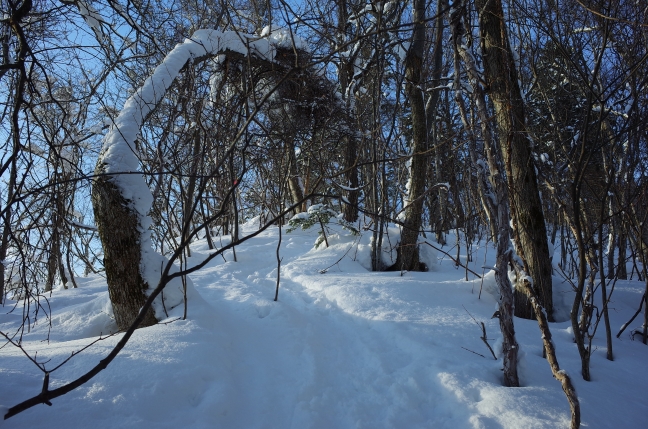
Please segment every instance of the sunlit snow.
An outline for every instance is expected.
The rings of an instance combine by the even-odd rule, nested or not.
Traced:
[[[80,388],[45,405],[36,406],[0,424],[4,428],[223,428],[332,429],[355,428],[512,428],[566,428],[569,424],[569,408],[559,383],[553,379],[541,349],[541,337],[536,322],[516,319],[516,334],[521,349],[519,367],[522,388],[502,387],[501,360],[495,362],[480,339],[481,329],[474,321],[484,322],[491,345],[497,352],[501,336],[493,316],[495,287],[492,272],[486,272],[483,281],[469,274],[470,281],[465,281],[466,271],[426,245],[429,273],[369,272],[369,232],[358,238],[340,230],[329,233],[329,248],[313,249],[317,228],[283,234],[279,301],[273,302],[277,274],[276,249],[279,231],[274,227],[236,248],[237,263],[230,251],[191,276],[195,287],[188,304],[188,320],[175,320],[138,330],[111,366]],[[560,321],[551,325],[560,365],[573,378],[581,404],[583,428],[645,428],[648,411],[644,388],[648,380],[648,348],[625,333],[614,341],[615,362],[606,361],[603,327],[595,338],[591,367],[593,382],[584,382],[580,376],[580,362],[567,317],[572,291],[554,276],[556,316]],[[114,327],[105,281],[99,277],[78,278],[79,289],[56,290],[47,298],[51,308],[51,333],[46,343],[49,322],[43,313],[22,342],[26,350],[49,369]],[[0,349],[0,404],[7,408],[41,392],[43,375],[17,348],[8,345]],[[118,339],[118,335],[97,343],[51,374],[51,388],[76,378],[103,359]],[[644,286],[638,281],[619,281],[613,294],[610,315],[614,332],[634,314]],[[16,329],[22,317],[22,307],[10,301],[2,310],[0,327],[5,333]],[[476,245],[470,269],[482,274],[482,266],[494,265],[495,249]],[[190,263],[197,263],[209,252],[204,242],[193,243]],[[384,241],[394,246],[398,229],[393,227]],[[243,226],[244,234],[259,226],[257,219]],[[451,243],[444,251],[456,253]],[[462,243],[461,258],[466,259],[465,247]]]

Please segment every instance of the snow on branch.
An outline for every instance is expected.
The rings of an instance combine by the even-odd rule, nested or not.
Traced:
[[[238,53],[246,56],[251,55],[269,61],[274,60],[276,49],[270,38],[274,38],[274,32],[266,38],[231,31],[223,32],[216,30],[199,30],[192,36],[174,48],[139,89],[127,100],[122,110],[104,139],[100,160],[106,174],[116,174],[114,183],[122,189],[124,198],[130,201],[141,216],[145,216],[152,204],[152,196],[142,176],[138,174],[118,174],[137,172],[139,165],[138,154],[134,143],[139,130],[145,119],[163,98],[167,90],[183,68],[188,62],[228,52]]]
[[[117,188],[120,198],[126,201],[128,209],[137,216],[138,241],[141,249],[140,272],[144,281],[151,287],[157,285],[162,274],[161,270],[166,264],[166,259],[153,250],[150,228],[153,219],[148,215],[153,203],[153,197],[139,169],[139,155],[135,143],[138,134],[143,123],[148,116],[163,99],[166,92],[183,68],[190,62],[197,62],[223,54],[258,59],[267,63],[276,63],[275,55],[278,49],[284,48],[287,42],[285,31],[271,32],[265,37],[244,34],[232,31],[224,32],[216,30],[199,30],[169,52],[161,63],[144,83],[127,101],[105,137],[97,165],[96,173],[101,176],[106,175],[111,176],[110,182]],[[174,305],[183,299],[182,294],[172,297],[169,291],[164,299]],[[292,35],[291,40],[302,43],[298,36]],[[155,303],[155,314],[163,314]]]

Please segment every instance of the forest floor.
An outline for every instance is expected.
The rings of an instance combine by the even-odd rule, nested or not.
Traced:
[[[165,323],[139,330],[109,367],[77,390],[52,401],[53,406],[36,406],[0,424],[4,428],[212,428],[333,429],[356,428],[568,428],[570,407],[542,354],[541,336],[536,321],[515,319],[516,338],[520,346],[519,371],[522,388],[502,387],[501,359],[495,360],[481,339],[480,322],[484,322],[491,347],[498,353],[502,338],[494,318],[497,292],[492,271],[496,250],[489,244],[472,246],[470,268],[484,279],[467,272],[442,253],[423,245],[429,273],[370,272],[369,232],[359,238],[333,229],[328,237],[330,247],[315,249],[316,229],[282,234],[279,301],[273,302],[276,284],[278,228],[274,227],[236,248],[236,263],[231,250],[191,276],[187,320],[176,320],[182,309],[174,308]],[[607,361],[603,321],[594,336],[590,383],[580,377],[580,361],[567,316],[574,295],[568,282],[558,275],[553,278],[557,322],[550,325],[560,364],[572,377],[580,400],[583,428],[647,428],[648,347],[629,334],[640,326],[641,315],[613,344],[615,361]],[[115,329],[104,278],[96,276],[78,279],[79,289],[59,289],[47,295],[37,317],[23,337],[23,348],[49,370],[103,334]],[[0,348],[0,412],[40,392],[44,373],[17,348],[6,344]],[[96,342],[50,375],[50,389],[80,376],[107,355],[121,334]],[[636,311],[645,286],[636,280],[616,282],[609,307],[613,336]],[[0,331],[16,331],[27,309],[10,300],[0,311]],[[203,241],[193,243],[190,264],[200,262],[209,251]],[[453,256],[458,252],[453,241],[442,248]],[[462,263],[468,259],[463,243],[459,251]],[[252,221],[243,227],[246,233],[256,226]],[[395,232],[384,245],[395,244]]]

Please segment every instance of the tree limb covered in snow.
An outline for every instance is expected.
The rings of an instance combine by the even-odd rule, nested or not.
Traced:
[[[240,61],[245,60],[252,66],[281,77],[276,79],[274,86],[257,102],[255,111],[243,126],[242,131],[249,125],[259,109],[280,86],[292,75],[301,70],[302,57],[306,56],[303,43],[294,35],[288,37],[285,30],[270,32],[263,37],[233,31],[197,30],[194,35],[175,47],[136,92],[129,98],[104,139],[95,172],[98,176],[94,181],[92,195],[96,221],[103,247],[107,279],[116,321],[120,330],[128,327],[144,302],[151,285],[157,284],[160,278],[160,270],[167,260],[152,249],[150,228],[152,221],[149,212],[153,204],[153,196],[142,174],[121,174],[139,171],[139,154],[136,144],[137,136],[145,120],[164,99],[166,92],[183,69],[190,63],[194,64],[221,54]],[[152,309],[142,325],[147,326],[157,323]],[[239,132],[228,150],[233,150],[242,132]],[[300,50],[290,49],[292,45],[299,46]]]

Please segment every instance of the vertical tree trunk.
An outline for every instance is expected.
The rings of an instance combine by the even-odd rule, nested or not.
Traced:
[[[98,166],[92,190],[92,199],[95,218],[104,253],[104,262],[110,299],[112,303],[115,320],[120,330],[126,330],[135,319],[147,299],[145,293],[149,285],[144,280],[140,271],[141,253],[140,239],[141,235],[139,222],[136,214],[129,206],[129,201],[125,200],[120,191],[111,181],[110,176],[102,175],[102,168]],[[151,326],[157,322],[152,309],[149,309],[140,327]]]
[[[467,51],[468,47],[463,36],[469,35],[464,29],[466,14],[465,4],[463,2],[455,6],[451,13],[450,22],[454,47],[454,64],[455,70],[460,70],[460,60],[464,61],[464,66],[466,70],[481,127],[481,136],[484,142],[484,150],[488,155],[487,160],[488,170],[478,157],[476,132],[472,129],[462,95],[463,90],[460,73],[456,73],[454,78],[455,98],[463,124],[471,139],[469,150],[471,161],[477,170],[478,176],[477,191],[485,212],[488,219],[491,237],[494,243],[497,243],[499,227],[497,221],[498,217],[496,203],[492,196],[495,192],[496,184],[491,172],[490,183],[487,175],[490,170],[499,169],[498,162],[494,157],[492,146],[494,142],[494,138],[490,124],[489,116],[485,93],[481,83],[483,79],[474,60],[473,55]]]
[[[191,254],[189,243],[188,243],[192,218],[196,211],[197,207],[194,206],[196,185],[198,169],[198,165],[201,151],[201,138],[199,130],[195,130],[193,137],[192,155],[189,161],[190,163],[189,180],[186,193],[183,204],[182,223],[182,239],[183,243],[186,243],[186,256],[190,258]]]
[[[47,277],[44,290],[46,292],[52,291],[57,273],[64,274],[61,249],[61,243],[60,232],[63,226],[61,217],[59,215],[59,211],[53,213],[52,220],[52,229],[50,241],[50,251],[48,256],[47,271]],[[61,280],[65,282],[66,279],[62,276]],[[54,204],[58,207],[58,201]]]
[[[626,251],[627,249],[627,244],[626,233],[624,228],[619,228],[618,245],[618,254],[617,263],[618,265],[616,273],[618,279],[623,280],[627,280],[627,272],[626,261],[627,255]]]
[[[4,297],[6,293],[6,287],[7,281],[4,262],[6,259],[9,247],[11,233],[10,235],[12,224],[11,226],[12,207],[14,198],[17,170],[15,158],[16,158],[17,151],[15,151],[14,158],[11,163],[10,176],[8,186],[8,193],[6,207],[3,217],[2,233],[0,241],[0,304],[4,304]],[[14,146],[19,139],[20,138],[15,138]]]
[[[598,252],[599,260],[598,260],[600,268],[600,281],[602,304],[602,308],[606,337],[606,356],[608,360],[613,361],[613,350],[612,335],[609,317],[608,305],[610,298],[607,292],[607,288],[605,272],[603,262],[604,262],[602,245],[604,233],[603,232],[603,224],[599,223],[598,232],[599,243],[601,243],[601,247]],[[603,218],[604,213],[601,214]]]
[[[487,190],[488,184],[485,177],[481,178],[484,193],[491,193],[494,197],[488,196],[488,209],[492,218],[491,227],[497,224],[497,251],[495,271],[495,278],[500,294],[498,308],[500,329],[503,339],[502,348],[504,385],[511,387],[519,387],[519,380],[517,372],[517,360],[519,347],[516,341],[513,318],[514,314],[514,301],[511,283],[508,276],[508,268],[511,255],[509,247],[510,237],[510,229],[508,221],[510,216],[507,189],[501,166],[502,155],[497,148],[489,123],[485,96],[475,63],[463,44],[464,31],[463,24],[465,17],[465,6],[463,2],[458,2],[451,14],[451,25],[455,47],[455,70],[459,70],[459,57],[463,58],[468,75],[477,107],[477,113],[480,119],[482,135],[484,142],[491,188]],[[469,125],[464,113],[462,113],[464,124]],[[455,86],[459,87],[459,82],[455,82]],[[475,148],[471,148],[471,152],[475,153]],[[482,170],[482,175],[485,176],[486,172]],[[472,144],[477,144],[474,138]],[[461,101],[460,96],[457,101]]]
[[[546,229],[531,150],[525,127],[524,105],[519,87],[516,69],[505,26],[501,0],[475,0],[479,15],[479,25],[482,42],[482,52],[484,59],[484,72],[490,97],[495,109],[495,118],[498,129],[500,146],[504,159],[507,176],[516,249],[533,281],[534,290],[546,310],[550,321],[553,310],[551,268],[551,261],[548,248]],[[524,292],[516,289],[516,316],[532,319],[533,311]]]
[[[346,170],[345,177],[346,181],[345,185],[349,188],[346,192],[346,200],[343,206],[343,211],[344,219],[349,222],[356,222],[358,219],[359,186],[357,160],[357,141],[354,136],[348,135],[350,136],[345,137],[345,166]]]
[[[349,222],[355,222],[358,218],[359,185],[357,160],[358,156],[357,139],[350,133],[343,139],[344,149],[344,163],[346,183],[344,185],[350,189],[345,191],[346,195],[346,200],[343,206],[343,211],[344,219]],[[347,0],[337,0],[337,35],[338,45],[341,46],[347,42],[346,28],[348,21]],[[341,57],[338,74],[342,96],[346,97],[348,87],[353,75],[353,65],[348,57]],[[347,113],[351,115],[351,106],[348,99],[345,98]],[[354,96],[349,93],[349,97]]]
[[[500,294],[499,304],[498,308],[500,329],[503,337],[502,349],[503,357],[503,367],[504,385],[510,387],[519,387],[519,380],[517,372],[518,345],[516,341],[513,321],[514,309],[514,302],[511,284],[508,275],[508,264],[511,256],[509,250],[509,227],[506,220],[509,216],[505,184],[499,172],[495,180],[499,182],[496,191],[499,230],[498,234],[495,276]]]
[[[298,163],[295,153],[295,147],[292,142],[286,146],[288,152],[289,172],[288,184],[293,204],[298,204],[304,200],[304,191],[297,163]],[[298,214],[301,210],[301,206],[296,206],[294,210]]]
[[[441,144],[443,137],[439,138],[436,119],[438,115],[441,89],[436,89],[430,94],[426,103],[426,123],[429,146],[434,150],[434,170],[432,175],[435,183],[447,182],[446,177],[454,175],[454,171],[448,168],[449,160],[449,150],[447,146]],[[448,0],[437,0],[437,16],[435,20],[434,29],[433,64],[430,79],[434,87],[441,86],[443,62],[443,49],[444,35],[443,16],[440,11],[444,9],[444,3]],[[448,188],[439,186],[436,197],[436,212],[430,209],[430,224],[434,226],[437,243],[445,244],[444,232],[448,230],[451,223],[447,216]],[[458,199],[454,203],[458,205]],[[457,190],[453,186],[453,191]]]
[[[428,156],[427,152],[428,148],[426,114],[423,94],[421,88],[424,46],[425,46],[425,0],[413,0],[413,39],[405,60],[406,90],[410,103],[412,123],[412,149],[409,188],[399,250],[396,263],[389,269],[416,271],[420,270],[418,247],[417,243],[421,227],[426,183]]]

